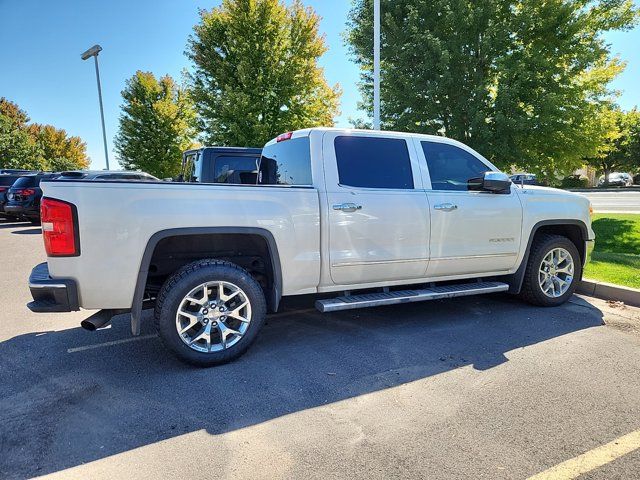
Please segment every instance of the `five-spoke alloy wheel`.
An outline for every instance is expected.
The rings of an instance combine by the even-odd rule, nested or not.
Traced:
[[[266,313],[266,304],[263,291],[259,284],[246,270],[229,262],[214,260],[200,260],[184,267],[167,280],[163,286],[156,302],[156,322],[159,333],[165,344],[183,360],[201,366],[209,366],[224,363],[234,359],[243,354],[255,338],[264,321]]]

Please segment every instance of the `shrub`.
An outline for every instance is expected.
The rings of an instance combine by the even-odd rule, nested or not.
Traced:
[[[562,179],[560,187],[565,188],[587,188],[589,183],[587,178],[576,175],[571,175]]]

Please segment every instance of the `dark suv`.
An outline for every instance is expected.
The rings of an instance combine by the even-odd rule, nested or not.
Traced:
[[[59,174],[51,173],[37,173],[39,174],[26,175],[20,176],[9,189],[7,193],[7,201],[4,207],[5,213],[8,215],[28,220],[35,224],[40,224],[40,201],[42,197],[42,191],[40,187],[40,183],[43,179],[54,178]]]
[[[12,218],[12,215],[7,215],[5,211],[4,212],[4,207],[7,201],[7,197],[8,191],[12,185],[22,175],[18,174],[14,174],[0,173],[0,217]]]

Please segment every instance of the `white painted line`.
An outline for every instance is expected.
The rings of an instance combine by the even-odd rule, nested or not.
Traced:
[[[559,464],[545,471],[531,477],[527,480],[565,480],[574,479],[582,475],[611,462],[635,450],[640,448],[640,430],[637,430],[576,457]]]
[[[105,347],[127,343],[137,341],[145,340],[158,337],[158,334],[151,334],[147,335],[128,338],[107,342],[99,344],[95,344],[72,348],[68,349],[66,353],[73,353],[93,349]]]

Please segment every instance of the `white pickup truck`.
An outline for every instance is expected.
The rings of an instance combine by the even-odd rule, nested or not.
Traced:
[[[315,128],[283,134],[266,145],[257,165],[257,185],[181,184],[177,183],[63,180],[43,181],[42,226],[48,261],[34,268],[29,281],[33,299],[28,308],[40,312],[104,309],[82,323],[91,330],[104,325],[115,313],[130,312],[133,335],[139,334],[142,308],[155,306],[155,322],[162,340],[181,360],[205,366],[223,363],[242,355],[257,336],[267,313],[277,311],[282,296],[325,294],[315,304],[323,312],[505,291],[538,305],[555,307],[571,297],[594,242],[588,199],[556,189],[515,185],[491,163],[466,145],[443,137],[391,132]]]

